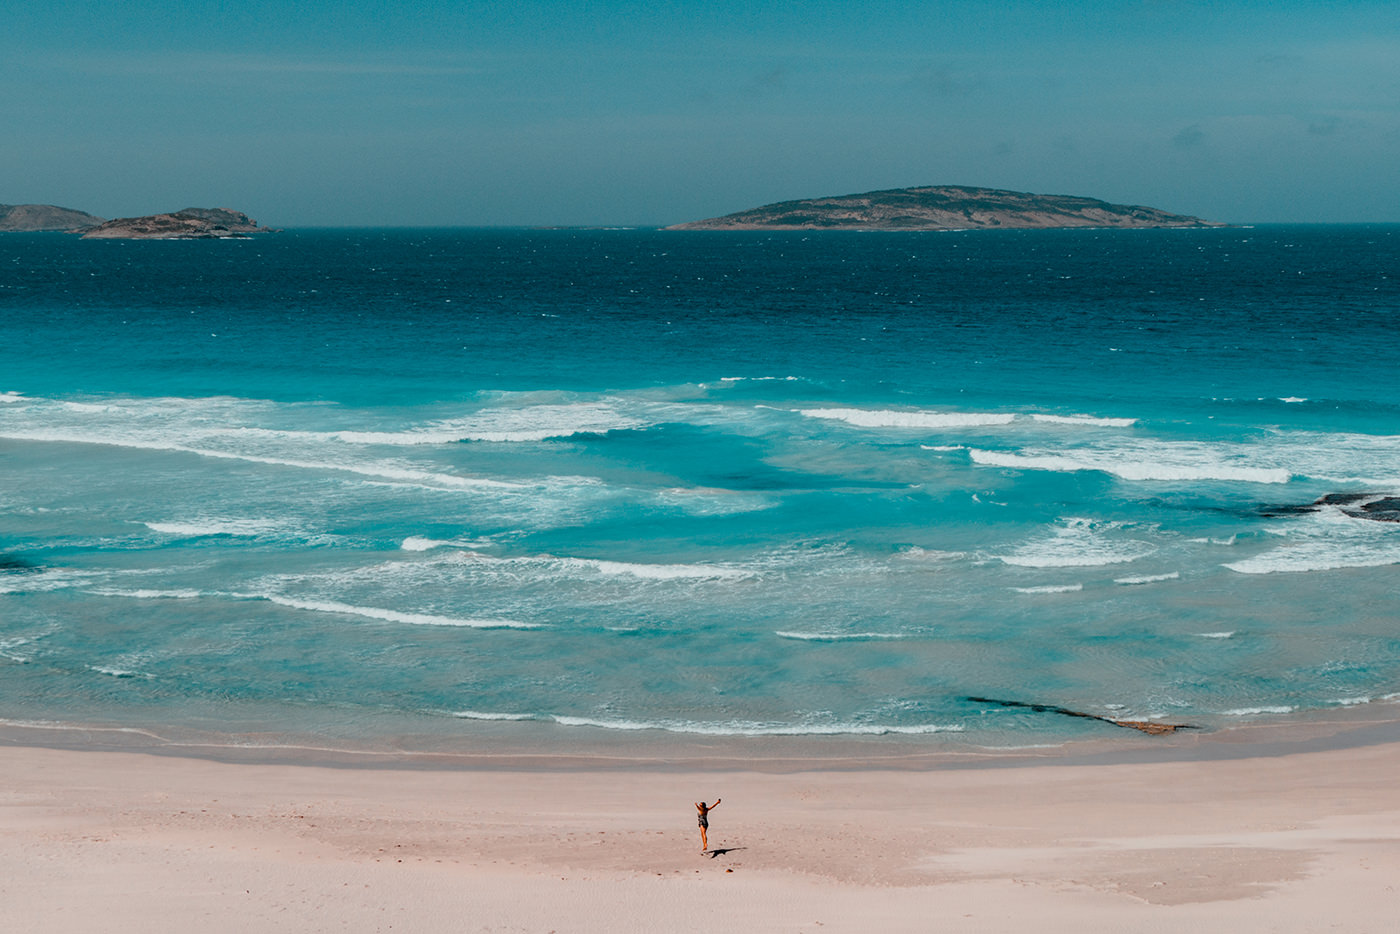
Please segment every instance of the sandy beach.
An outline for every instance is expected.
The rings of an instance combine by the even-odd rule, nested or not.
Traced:
[[[768,764],[750,769],[675,759],[569,760],[375,760],[356,765],[221,761],[181,755],[17,745],[12,730],[0,752],[0,929],[11,931],[700,931],[1382,931],[1393,924],[1400,873],[1400,743],[1350,743],[1344,734],[1307,743],[1192,741],[1159,761],[1110,754],[1101,761],[994,759],[975,765],[936,760]],[[693,802],[724,797],[711,817],[711,854],[700,853]]]

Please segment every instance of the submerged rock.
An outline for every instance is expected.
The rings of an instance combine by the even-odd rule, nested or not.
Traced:
[[[1077,711],[1059,706],[1011,700],[985,698],[968,696],[966,700],[976,703],[991,704],[1002,707],[1028,709],[1035,712],[1055,714],[1072,717],[1094,720],[1125,728],[1135,729],[1150,735],[1160,735],[1173,733],[1179,730],[1199,728],[1189,724],[1177,724],[1149,721],[1118,719]]]

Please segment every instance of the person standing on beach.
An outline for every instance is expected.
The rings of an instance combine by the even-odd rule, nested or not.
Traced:
[[[713,805],[707,805],[703,801],[695,804],[698,811],[698,824],[702,840],[702,853],[708,851],[707,838],[708,820],[707,816],[709,811],[720,804],[722,799],[717,798]]]

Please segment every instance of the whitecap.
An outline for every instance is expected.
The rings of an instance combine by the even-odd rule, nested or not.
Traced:
[[[827,408],[796,410],[805,417],[842,421],[858,427],[928,429],[992,426],[1010,424],[1015,418],[1014,414],[941,412],[913,410],[870,410],[850,408]]]
[[[458,548],[473,549],[489,547],[494,543],[480,540],[444,540],[432,539],[420,536],[409,536],[402,541],[401,549],[405,551],[421,552],[443,548]]]
[[[466,719],[489,721],[524,721],[537,719],[534,715],[528,714],[504,713],[485,712],[465,710],[453,712],[452,716],[459,718]]]
[[[1181,573],[1177,572],[1166,573],[1154,575],[1134,576],[1114,579],[1114,583],[1122,585],[1142,585],[1179,579]]]
[[[136,599],[193,599],[205,596],[201,591],[189,589],[164,590],[150,589],[123,590],[119,589],[94,589],[86,592],[96,595],[103,596],[122,597]]]
[[[300,458],[267,456],[243,452],[213,449],[179,441],[154,438],[92,434],[84,432],[42,429],[1,432],[0,437],[16,440],[102,445],[136,449],[185,453],[202,457],[317,471],[338,472],[436,489],[477,490],[517,490],[526,488],[525,484],[484,478],[458,476],[386,463],[359,463],[331,460],[308,460]]]
[[[96,666],[90,665],[86,668],[94,672],[118,678],[133,678],[152,679],[153,675],[137,671],[105,666]]]
[[[163,534],[187,537],[223,536],[242,537],[253,537],[268,534],[283,528],[283,524],[273,520],[261,519],[212,518],[196,518],[185,521],[145,522],[144,524],[153,531]]]
[[[1236,631],[1205,632],[1196,634],[1198,637],[1210,639],[1229,639],[1235,637]]]
[[[1227,569],[1244,574],[1294,573],[1377,567],[1400,564],[1400,529],[1389,523],[1363,522],[1348,518],[1339,513],[1321,513],[1310,517],[1311,521],[1280,534],[1288,540],[1285,544],[1258,555],[1224,564]]]
[[[1286,468],[1257,466],[1228,462],[1204,447],[1189,448],[1180,446],[1174,449],[1164,446],[1158,451],[1149,451],[1079,449],[1062,453],[1028,452],[1017,453],[969,448],[969,455],[973,463],[984,466],[1057,472],[1101,471],[1132,481],[1192,481],[1213,480],[1270,484],[1284,484],[1292,479],[1293,473]]]
[[[747,568],[718,565],[676,564],[653,564],[603,559],[564,557],[550,555],[498,557],[471,552],[459,554],[455,559],[484,565],[515,568],[524,567],[536,567],[551,577],[565,573],[599,575],[606,577],[628,576],[651,581],[688,580],[738,580],[756,576],[756,571]]]
[[[781,638],[793,640],[824,642],[886,640],[907,638],[906,634],[883,632],[863,632],[855,633],[775,631],[775,635]]]
[[[302,610],[359,616],[385,621],[417,625],[480,628],[507,628],[524,629],[539,628],[539,624],[500,619],[468,619],[418,613],[409,613],[373,607],[358,606],[330,601],[318,601],[293,598],[276,595],[256,595],[260,599],[265,599],[276,604]]]
[[[1110,427],[1121,428],[1135,426],[1137,418],[1117,417],[1100,417],[1084,415],[1076,415],[1064,416],[1035,413],[1030,416],[1032,420],[1044,423],[1071,426],[1098,427]]]
[[[520,443],[535,442],[649,427],[649,421],[619,411],[609,403],[579,402],[570,404],[542,405],[485,409],[466,417],[440,420],[425,425],[390,431],[341,430],[333,433],[334,438],[345,443],[399,446],[438,445],[462,442]]]
[[[1266,714],[1287,714],[1293,712],[1296,708],[1292,706],[1265,706],[1233,709],[1221,711],[1221,715],[1242,717],[1249,716],[1256,716]]]
[[[1131,539],[1124,539],[1108,534],[1119,530],[1115,523],[1102,524],[1070,519],[1062,521],[1064,526],[1055,530],[1053,535],[1024,543],[1008,554],[996,557],[1007,565],[1041,568],[1090,567],[1133,562],[1154,553],[1157,548],[1150,543]]]
[[[650,564],[594,559],[560,558],[561,566],[590,568],[604,575],[626,575],[648,580],[666,580],[689,579],[704,580],[715,579],[734,580],[754,576],[752,571],[732,567],[682,564]]]
[[[1052,594],[1078,592],[1083,590],[1083,583],[1061,585],[1047,585],[1024,587],[1012,587],[1014,591],[1025,594]]]

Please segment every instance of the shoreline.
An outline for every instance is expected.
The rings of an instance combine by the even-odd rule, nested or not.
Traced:
[[[1131,733],[1004,746],[946,740],[937,746],[923,737],[688,736],[655,731],[618,732],[594,731],[593,737],[548,724],[495,724],[472,737],[455,737],[451,748],[429,748],[442,737],[407,737],[390,748],[316,743],[313,734],[275,742],[273,735],[235,734],[205,738],[169,738],[147,727],[0,720],[0,748],[30,748],[85,752],[121,752],[242,764],[374,769],[556,771],[643,768],[700,771],[747,771],[776,774],[806,771],[928,771],[1164,763],[1276,757],[1400,743],[1400,705],[1386,703],[1298,713],[1223,729],[1202,729],[1157,737]]]

